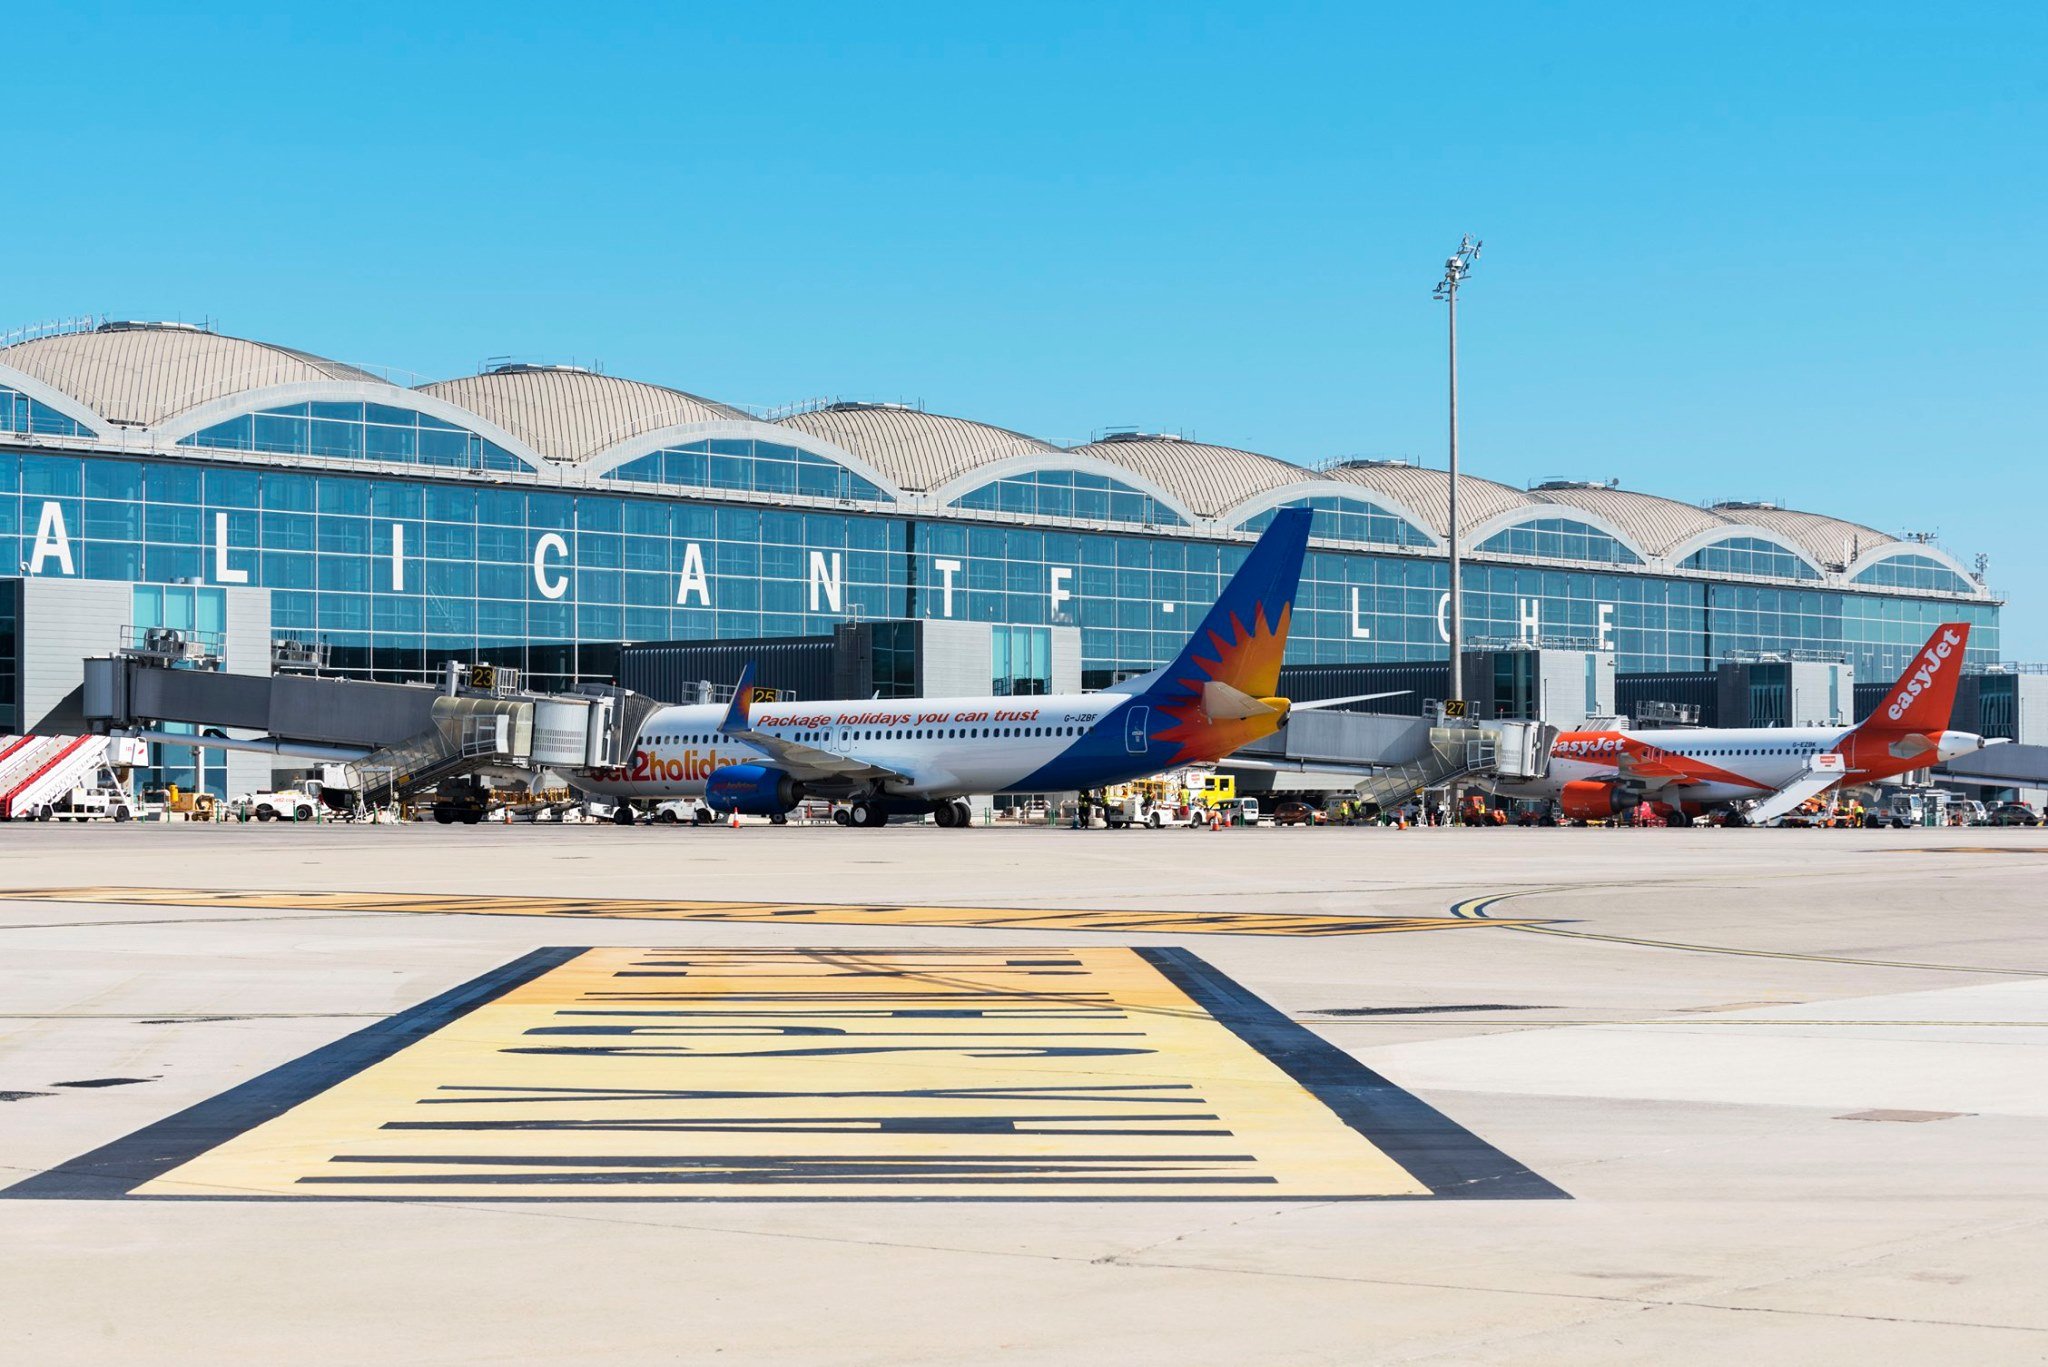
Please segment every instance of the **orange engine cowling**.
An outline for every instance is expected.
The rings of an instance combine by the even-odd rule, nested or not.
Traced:
[[[1560,804],[1565,816],[1575,820],[1604,820],[1633,805],[1635,800],[1618,785],[1594,780],[1581,780],[1565,784],[1560,795]]]

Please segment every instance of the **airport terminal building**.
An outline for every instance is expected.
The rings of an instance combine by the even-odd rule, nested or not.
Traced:
[[[101,323],[48,330],[0,347],[0,732],[27,728],[26,678],[77,664],[75,615],[37,588],[75,580],[129,624],[269,638],[228,642],[227,657],[260,655],[275,640],[325,643],[337,673],[417,680],[451,657],[516,666],[540,689],[614,677],[618,643],[818,635],[851,618],[993,623],[997,674],[1032,692],[1052,631],[1074,628],[1082,684],[1093,687],[1166,661],[1276,508],[1314,507],[1315,534],[1288,660],[1325,665],[1441,658],[1446,643],[1448,486],[1445,472],[1397,462],[1302,463],[1173,437],[1120,432],[1068,447],[981,422],[898,405],[831,403],[765,416],[665,386],[574,368],[512,364],[414,387],[303,351],[177,324]],[[1621,672],[1699,670],[1751,650],[1847,660],[1865,680],[1891,676],[1938,621],[1971,620],[1973,662],[1997,660],[1999,598],[1966,566],[1938,546],[1817,513],[1749,502],[1702,507],[1604,484],[1552,482],[1527,490],[1467,477],[1460,485],[1467,638],[1612,650]]]

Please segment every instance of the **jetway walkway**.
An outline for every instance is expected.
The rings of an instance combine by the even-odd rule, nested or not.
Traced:
[[[1294,714],[1281,730],[1218,762],[1218,770],[1273,779],[1275,788],[1322,784],[1331,789],[1353,789],[1362,800],[1388,807],[1411,799],[1416,793],[1480,775],[1515,781],[1544,775],[1556,729],[1536,721],[1464,721],[1440,717],[1407,717],[1335,711],[1311,711]],[[1303,776],[1290,783],[1282,777]]]
[[[212,748],[249,750],[328,763],[345,781],[322,795],[334,807],[375,806],[428,793],[474,806],[489,787],[531,787],[544,769],[567,773],[620,766],[630,754],[642,723],[660,704],[627,690],[593,685],[565,695],[522,691],[515,671],[450,663],[438,684],[379,683],[309,674],[239,675],[178,665],[176,653],[153,647],[85,660],[83,710],[90,725],[104,732]],[[203,728],[199,735],[161,733],[157,728],[176,723]]]
[[[1977,752],[1947,761],[1934,770],[1937,775],[1970,783],[2048,789],[2048,746],[2021,744],[1995,744]]]

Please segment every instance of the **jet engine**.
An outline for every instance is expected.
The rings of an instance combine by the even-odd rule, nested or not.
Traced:
[[[1560,804],[1565,816],[1575,820],[1602,820],[1610,818],[1633,804],[1637,799],[1620,785],[1593,780],[1580,780],[1564,784],[1560,796]]]
[[[710,774],[706,782],[705,798],[709,806],[720,812],[764,816],[778,816],[794,808],[804,798],[803,784],[782,770],[759,764],[747,763],[721,766]]]

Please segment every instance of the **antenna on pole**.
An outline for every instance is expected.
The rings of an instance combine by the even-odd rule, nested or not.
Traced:
[[[1450,680],[1447,701],[1463,705],[1462,657],[1463,651],[1461,532],[1458,505],[1459,459],[1457,335],[1457,300],[1459,288],[1480,256],[1482,243],[1467,232],[1455,252],[1445,262],[1444,274],[1434,287],[1433,297],[1448,304],[1448,382],[1449,450],[1448,509],[1449,581],[1447,625]]]

